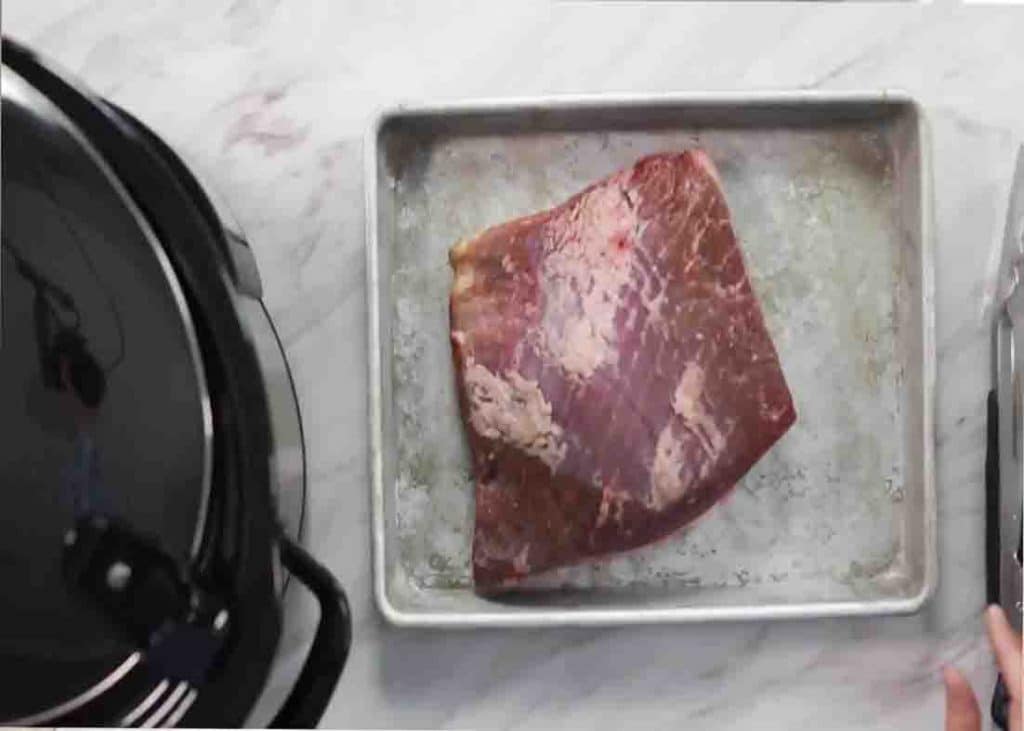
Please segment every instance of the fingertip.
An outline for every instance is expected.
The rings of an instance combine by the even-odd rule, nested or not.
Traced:
[[[946,723],[945,728],[949,731],[971,731],[980,728],[981,711],[976,698],[970,685],[960,672],[951,666],[945,665],[942,669],[945,688]]]
[[[994,646],[998,646],[1008,637],[1012,637],[1012,631],[1009,622],[1003,609],[999,606],[994,604],[987,607],[985,611],[985,623],[988,634]]]
[[[996,604],[991,604],[986,608],[985,615],[985,619],[990,628],[999,627],[999,628],[1008,627],[1009,623],[1005,613],[1002,607]]]
[[[950,688],[956,688],[965,685],[966,681],[960,673],[953,667],[947,664],[942,666],[941,671],[945,685]]]
[[[969,704],[973,698],[973,691],[969,682],[957,669],[950,665],[945,665],[942,669],[943,682],[946,694],[947,701],[957,705]]]

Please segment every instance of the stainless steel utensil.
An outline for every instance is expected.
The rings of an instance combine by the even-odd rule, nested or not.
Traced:
[[[1024,509],[1024,400],[1019,349],[1024,348],[1024,201],[1024,146],[1018,154],[1014,180],[1009,203],[998,282],[1001,305],[995,312],[993,327],[993,390],[989,398],[989,457],[986,464],[987,576],[987,602],[1001,604],[1014,629],[1020,633],[1022,622],[1022,513]],[[991,705],[992,717],[1001,728],[1006,728],[1006,689],[1000,676]]]

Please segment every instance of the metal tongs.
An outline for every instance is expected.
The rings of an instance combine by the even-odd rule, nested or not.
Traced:
[[[1022,622],[1022,516],[1024,512],[1024,146],[1018,154],[1013,185],[1011,192],[999,272],[996,308],[993,317],[993,387],[988,400],[988,450],[986,462],[986,583],[987,603],[1000,603],[1013,627],[1020,633]],[[1000,677],[993,697],[991,709],[993,719],[1000,728],[1006,729],[1007,696],[1004,680]]]

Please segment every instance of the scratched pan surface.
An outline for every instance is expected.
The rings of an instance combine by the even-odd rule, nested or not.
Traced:
[[[379,608],[395,624],[454,626],[630,623],[914,612],[928,599],[936,580],[931,395],[934,377],[929,171],[924,121],[912,100],[893,94],[824,95],[799,93],[736,97],[574,98],[399,109],[379,116],[367,136],[368,257],[375,590]],[[520,591],[495,599],[475,596],[470,577],[473,495],[469,457],[457,408],[448,335],[449,246],[495,223],[557,205],[585,186],[653,152],[703,147],[718,166],[741,246],[797,405],[798,422],[723,502],[691,527],[658,544],[593,564],[538,577]]]

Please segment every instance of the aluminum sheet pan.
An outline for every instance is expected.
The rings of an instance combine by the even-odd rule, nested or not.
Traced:
[[[375,595],[382,613],[395,624],[426,626],[538,626],[907,613],[921,608],[936,584],[933,436],[934,343],[930,171],[925,120],[919,106],[903,94],[794,92],[510,100],[399,108],[379,114],[366,135],[370,404]],[[799,421],[750,472],[731,496],[691,528],[655,545],[532,580],[527,589],[495,599],[475,596],[469,579],[473,496],[468,454],[456,402],[448,332],[449,246],[501,221],[557,205],[587,185],[651,152],[678,150],[703,147],[718,166],[745,258],[796,402]]]

